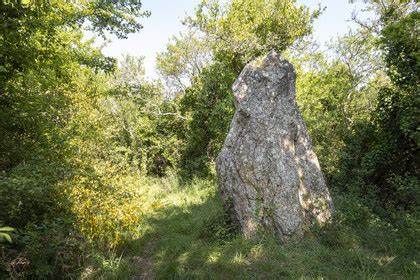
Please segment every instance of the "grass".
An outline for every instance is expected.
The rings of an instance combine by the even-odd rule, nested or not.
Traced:
[[[418,255],[415,251],[405,252],[396,251],[398,247],[393,238],[383,227],[362,224],[359,230],[342,225],[333,225],[326,230],[318,231],[312,236],[308,236],[298,243],[282,245],[269,236],[263,236],[258,240],[247,240],[230,230],[224,219],[224,215],[214,179],[196,180],[186,184],[180,184],[174,176],[161,179],[147,179],[138,187],[149,188],[148,194],[155,200],[154,207],[147,208],[141,213],[142,221],[139,226],[140,238],[127,242],[115,252],[110,253],[107,258],[99,257],[93,265],[86,269],[82,278],[91,279],[163,279],[419,279],[417,259]]]

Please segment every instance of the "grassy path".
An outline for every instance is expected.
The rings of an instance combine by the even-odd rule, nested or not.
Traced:
[[[341,228],[328,231],[317,237],[307,237],[299,243],[281,246],[274,238],[264,237],[258,241],[246,240],[230,232],[224,218],[218,194],[213,180],[197,180],[181,187],[175,179],[167,178],[149,181],[148,201],[155,207],[148,207],[143,214],[143,223],[138,227],[142,231],[140,239],[131,241],[124,249],[118,270],[102,277],[106,279],[416,279],[416,271],[409,267],[406,259],[392,255],[392,251],[381,247],[385,239],[376,242],[365,240],[355,232]],[[365,233],[373,235],[373,240],[384,237],[385,233],[369,232],[367,228]]]

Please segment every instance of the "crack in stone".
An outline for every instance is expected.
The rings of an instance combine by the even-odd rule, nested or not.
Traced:
[[[223,201],[232,198],[234,205],[234,213],[245,236],[254,236],[260,226],[270,229],[284,241],[301,237],[307,225],[314,220],[320,223],[325,221],[331,216],[332,202],[309,137],[295,101],[295,73],[292,65],[281,59],[277,53],[272,52],[257,63],[251,62],[246,66],[234,84],[233,91],[236,98],[235,102],[236,112],[233,118],[226,141],[216,161],[216,165]]]

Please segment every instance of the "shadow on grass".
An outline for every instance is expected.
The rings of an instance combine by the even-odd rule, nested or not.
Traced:
[[[310,279],[323,277],[329,279],[384,279],[412,278],[412,272],[403,271],[397,263],[393,263],[394,257],[386,254],[378,254],[363,248],[357,243],[357,239],[347,242],[336,241],[333,245],[314,237],[305,239],[298,243],[293,244],[281,245],[274,239],[270,237],[263,237],[259,240],[246,240],[229,230],[225,220],[218,193],[212,193],[199,202],[179,205],[170,205],[157,211],[152,217],[148,217],[146,223],[149,227],[143,237],[128,244],[127,257],[130,261],[136,279]]]

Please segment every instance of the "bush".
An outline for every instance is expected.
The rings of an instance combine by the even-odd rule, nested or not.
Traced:
[[[152,202],[144,200],[144,190],[140,184],[141,178],[134,175],[121,175],[100,180],[84,175],[80,175],[67,182],[71,187],[68,192],[68,196],[72,203],[71,210],[75,218],[75,227],[86,240],[91,244],[105,250],[112,249],[125,241],[133,239],[137,237],[139,233],[139,226],[141,222],[141,214],[144,209],[150,206]]]

